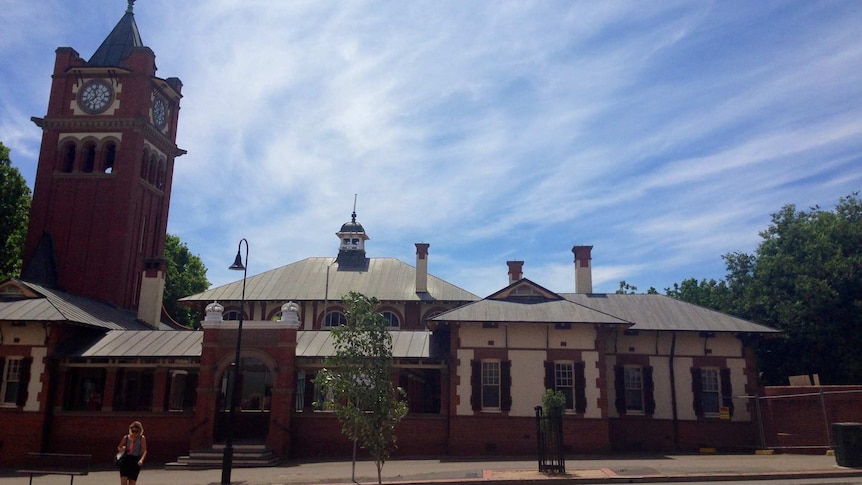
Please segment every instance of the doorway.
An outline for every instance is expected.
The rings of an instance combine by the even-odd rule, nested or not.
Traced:
[[[236,408],[235,424],[233,430],[233,441],[241,443],[261,443],[265,441],[269,430],[271,398],[272,394],[273,378],[272,374],[262,361],[254,358],[242,358],[240,367],[241,373],[238,383],[238,398]],[[226,394],[231,390],[227,379],[231,373],[229,367],[222,376],[215,423],[214,436],[216,442],[222,442],[226,440],[230,416],[229,400]]]

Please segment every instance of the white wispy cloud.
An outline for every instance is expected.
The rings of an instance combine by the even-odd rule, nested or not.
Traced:
[[[634,2],[504,1],[500,2],[240,1],[177,2],[157,0],[134,5],[143,41],[156,52],[160,77],[178,76],[184,82],[178,144],[189,152],[176,162],[169,231],[179,235],[210,269],[210,279],[219,285],[237,278],[225,269],[240,237],[250,240],[250,271],[261,272],[308,256],[335,256],[337,230],[349,217],[358,193],[358,219],[369,233],[368,255],[414,261],[414,242],[431,242],[430,272],[483,296],[507,284],[506,259],[525,260],[525,276],[555,291],[574,291],[571,245],[593,244],[593,282],[597,291],[615,291],[620,280],[661,290],[687,277],[722,278],[722,253],[753,250],[772,213],[787,203],[828,206],[862,186],[862,65],[861,10],[852,2]],[[45,112],[55,47],[71,44],[87,59],[121,16],[126,3],[118,0],[29,2],[0,0],[4,14],[0,56],[16,61],[0,65],[0,140],[13,148],[13,160],[32,181],[41,134],[28,118]]]

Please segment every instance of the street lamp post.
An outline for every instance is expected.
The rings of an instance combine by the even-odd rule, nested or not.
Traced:
[[[236,341],[236,349],[235,356],[232,366],[232,379],[227,380],[231,389],[228,394],[230,401],[228,426],[223,455],[221,485],[227,485],[231,483],[231,476],[233,456],[233,439],[235,420],[241,356],[241,344],[247,271],[248,257],[248,241],[244,238],[239,241],[237,254],[234,262],[228,269],[243,271],[243,281]],[[242,243],[245,242],[245,264],[241,256]]]

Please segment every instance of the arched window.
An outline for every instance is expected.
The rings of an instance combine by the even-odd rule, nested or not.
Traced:
[[[347,324],[347,320],[346,316],[342,311],[338,310],[333,310],[326,313],[323,324],[323,328],[329,328]]]
[[[387,323],[387,327],[392,328],[400,328],[400,319],[398,315],[394,312],[390,310],[385,310],[380,312],[384,319]]]
[[[165,166],[165,161],[161,160],[158,165],[157,173],[156,177],[156,187],[162,190],[164,182]]]
[[[76,155],[76,144],[72,142],[68,142],[64,147],[62,151],[62,157],[61,170],[66,173],[70,173],[73,172]]]
[[[116,154],[116,143],[112,142],[108,142],[105,146],[103,150],[103,163],[102,165],[104,173],[112,173],[114,169]]]
[[[147,180],[151,185],[155,185],[156,177],[156,173],[158,165],[158,161],[155,154],[152,154],[149,161],[148,175]]]
[[[240,312],[237,310],[227,310],[223,312],[223,320],[228,321],[238,321],[240,317]]]
[[[84,145],[83,152],[83,172],[88,173],[92,173],[94,169],[95,165],[96,157],[96,146],[94,142],[89,142]]]
[[[148,172],[148,157],[149,159],[147,152],[145,151],[142,156],[141,163],[140,178],[144,180],[146,180]]]

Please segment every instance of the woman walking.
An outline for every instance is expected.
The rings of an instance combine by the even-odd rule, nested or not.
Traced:
[[[120,458],[119,465],[121,480],[121,485],[135,485],[147,454],[147,444],[142,425],[140,421],[134,421],[129,428],[129,434],[125,435],[118,446],[118,452],[122,454]]]

